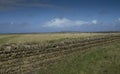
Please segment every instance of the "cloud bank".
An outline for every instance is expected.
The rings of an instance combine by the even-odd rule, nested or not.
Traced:
[[[94,19],[95,20],[84,21],[86,20],[73,20],[66,18],[55,18],[51,20],[46,22],[43,26],[43,28],[50,29],[52,31],[79,31],[86,32],[101,31],[120,31],[120,21],[118,17],[117,20],[118,21],[114,21],[117,19],[114,20],[112,21],[107,22],[99,21],[101,20],[98,21]]]
[[[55,18],[47,22],[43,25],[37,24],[39,25],[35,24],[37,25],[31,23],[25,22],[17,23],[19,22],[10,22],[4,23],[6,22],[0,23],[0,33],[23,33],[27,32],[25,33],[30,32],[54,32],[69,31],[75,31],[88,32],[103,31],[120,31],[120,22],[118,17],[116,22],[116,19],[112,20],[114,21],[107,22],[103,22],[99,20],[100,21],[94,20],[89,21],[77,20],[73,20],[65,18]]]
[[[74,26],[78,27],[76,26],[88,25],[92,25],[97,24],[97,20],[88,21],[78,20],[73,20],[65,18],[55,18],[49,21],[44,25],[42,26],[46,27],[57,28],[61,28],[72,27],[76,27]]]
[[[45,7],[50,8],[55,7],[51,4],[50,4],[45,0],[0,0],[0,9],[9,8],[22,7]]]

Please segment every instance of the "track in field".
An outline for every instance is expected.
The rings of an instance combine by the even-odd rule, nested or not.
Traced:
[[[80,41],[78,41],[68,42],[68,45],[60,44],[59,44],[54,47],[51,46],[46,48],[49,48],[47,49],[43,51],[44,50],[39,50],[39,51],[34,49],[34,50],[23,49],[22,51],[18,50],[14,51],[13,50],[9,51],[3,51],[1,48],[0,53],[0,73],[3,74],[9,73],[10,74],[16,73],[19,74],[24,73],[22,74],[28,73],[35,70],[43,67],[48,64],[53,63],[57,60],[58,60],[63,57],[63,56],[68,55],[74,52],[86,50],[86,49],[97,46],[107,44],[118,41],[120,40],[120,36],[106,36],[108,37],[103,37],[99,38],[86,40]],[[13,55],[14,54],[16,55]]]

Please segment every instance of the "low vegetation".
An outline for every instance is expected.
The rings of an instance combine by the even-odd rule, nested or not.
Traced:
[[[51,72],[50,70],[52,67],[49,69],[49,65],[56,62],[60,60],[62,60],[64,64],[62,65],[66,64],[64,61],[64,57],[72,54],[75,53],[77,54],[79,51],[79,55],[80,53],[88,51],[89,53],[88,49],[89,49],[93,47],[109,44],[116,42],[119,42],[120,38],[120,36],[119,34],[111,33],[97,33],[99,34],[93,33],[80,33],[82,34],[74,33],[61,33],[59,34],[30,34],[22,35],[24,34],[18,35],[1,35],[0,39],[1,43],[0,50],[0,73],[3,74],[9,73],[10,74],[16,73],[17,74],[33,73],[34,74],[34,71],[39,70],[38,73],[42,74],[40,73],[46,74],[45,67],[46,69],[46,70],[52,74],[52,70]],[[55,74],[57,72],[57,68],[56,67],[56,71]],[[40,70],[38,69],[44,69],[44,70]],[[61,70],[60,74],[63,72]],[[71,59],[74,59],[72,56]],[[84,68],[84,66],[81,68],[80,69]],[[71,63],[73,65],[74,65],[74,61],[73,64]],[[105,48],[107,47],[105,46],[104,46]],[[92,50],[92,49],[91,49],[90,53]],[[80,61],[79,58],[78,61]],[[69,61],[72,62],[72,61],[73,60]],[[70,72],[72,74],[71,70]],[[65,73],[68,74],[70,74],[69,73]],[[53,66],[54,69],[54,64]],[[75,64],[77,64],[76,62]],[[48,68],[46,68],[47,66]],[[74,67],[72,68],[74,69]],[[73,71],[74,74],[74,70]],[[63,74],[65,74],[64,72]],[[21,42],[22,41],[24,42]],[[84,57],[84,54],[83,55]],[[89,58],[88,59],[89,61]],[[81,61],[82,63],[82,60]],[[58,68],[59,70],[59,67]],[[86,69],[87,71],[87,68]],[[80,72],[81,74],[81,71]]]
[[[83,53],[78,52],[73,54],[69,56],[64,57],[61,61],[54,64],[50,65],[46,68],[36,71],[35,74],[120,74],[120,41],[118,42],[106,45],[99,46],[91,48],[92,49],[87,50]]]
[[[29,43],[34,42],[32,43],[37,42],[43,42],[47,41],[56,40],[68,38],[81,38],[79,39],[90,37],[100,36],[105,35],[109,35],[106,33],[51,33],[53,34],[49,33],[47,34],[18,34],[4,35],[0,35],[0,44],[11,43],[25,43],[25,42]],[[112,32],[111,34],[113,34]]]

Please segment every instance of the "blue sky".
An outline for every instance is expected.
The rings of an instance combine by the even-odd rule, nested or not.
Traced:
[[[67,31],[80,31],[84,32],[89,31],[120,31],[120,0],[0,0],[0,33],[16,33],[35,32],[50,32]]]

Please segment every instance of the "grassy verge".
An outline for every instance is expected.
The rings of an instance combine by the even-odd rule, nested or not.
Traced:
[[[16,35],[11,36],[13,35],[7,35],[2,37],[1,35],[0,40],[0,44],[4,44],[8,42],[8,41],[17,37]]]
[[[36,74],[120,74],[120,42],[116,42],[106,46],[105,45],[101,46],[99,46],[92,48],[91,49],[86,51],[86,52],[82,54],[78,54],[80,53],[78,52],[72,55],[66,57],[62,59],[63,60],[52,65],[49,65],[47,68],[39,70],[40,71],[36,71]]]

